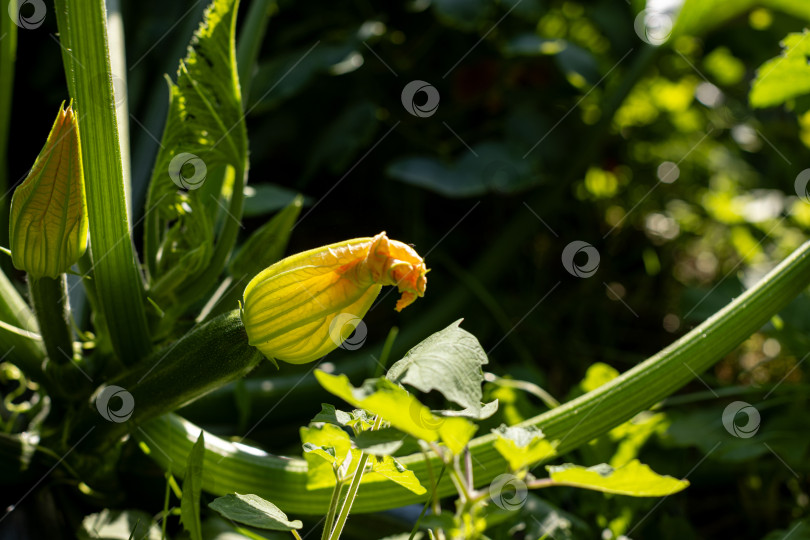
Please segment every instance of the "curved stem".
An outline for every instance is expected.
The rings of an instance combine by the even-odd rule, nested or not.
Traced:
[[[526,421],[520,425],[541,427],[549,440],[558,440],[557,455],[566,453],[604,433],[672,394],[726,355],[776,315],[810,284],[810,242],[804,244],[760,281],[713,316],[671,345],[598,389]],[[215,494],[250,491],[271,500],[288,513],[322,514],[328,506],[331,493],[328,489],[306,490],[307,466],[303,459],[261,455],[246,451],[223,439],[206,434],[205,468],[210,473],[204,480],[204,489]],[[194,442],[188,433],[199,433],[199,428],[174,415],[167,415],[141,427],[134,435],[145,444],[158,446],[164,452],[153,452],[151,456],[163,465],[183,463]],[[355,512],[370,512],[393,508],[425,500],[429,495],[418,496],[386,480],[369,477],[354,502]],[[494,448],[495,436],[490,434],[473,439],[470,443],[476,485],[484,485],[507,469],[505,461]],[[398,459],[424,483],[428,481],[427,463],[421,452]],[[439,496],[446,496],[456,491],[451,480],[447,479],[438,486]],[[429,452],[429,461],[434,468],[442,463],[436,452]]]

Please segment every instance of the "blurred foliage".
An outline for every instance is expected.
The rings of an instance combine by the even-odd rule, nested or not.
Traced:
[[[383,230],[414,243],[432,269],[429,289],[419,308],[397,315],[389,297],[368,314],[369,342],[382,342],[392,324],[403,328],[396,346],[401,351],[460,317],[488,351],[490,372],[538,384],[559,398],[576,396],[628,369],[722,307],[807,238],[810,225],[808,193],[795,191],[810,147],[810,113],[795,80],[810,77],[803,31],[810,14],[802,1],[687,2],[666,46],[653,48],[640,39],[633,24],[643,2],[536,0],[447,0],[300,2],[281,0],[270,22],[246,105],[251,160],[244,238],[300,192],[307,198],[290,240],[289,253]],[[580,449],[570,462],[619,466],[639,456],[657,471],[690,479],[690,489],[664,500],[630,499],[563,488],[533,493],[521,511],[490,520],[489,538],[573,538],[798,537],[808,529],[808,438],[806,377],[810,300],[802,296],[779,318],[681,393]],[[141,209],[168,102],[168,88],[158,74],[173,72],[204,6],[202,2],[124,2],[133,163],[133,208]],[[57,31],[51,15],[38,33],[20,31],[17,66],[37,66],[16,73],[10,154],[11,179],[23,177],[38,148],[37,132],[66,94],[59,47],[44,35]],[[293,406],[251,411],[244,385],[230,399],[243,425],[250,416],[251,439],[277,452],[296,448],[297,428],[320,411],[320,399],[297,400]],[[132,468],[127,500],[106,503],[160,512],[164,482],[161,472],[139,455],[125,455]],[[515,387],[487,384],[483,399],[500,399],[498,413],[481,428],[512,424],[544,410],[541,400]],[[753,403],[762,416],[761,429],[753,439],[734,438],[722,426],[723,408],[734,399]],[[560,263],[560,252],[573,240],[586,240],[600,251],[599,271],[589,279],[572,278]],[[402,105],[401,89],[412,80],[428,81],[442,97],[435,115],[422,118],[409,114]],[[401,516],[375,517],[380,537],[408,529]],[[752,108],[748,95],[760,65],[761,106],[787,102],[788,107]],[[29,517],[45,505],[52,515],[53,495],[30,499]],[[100,514],[92,518],[113,528],[121,516]],[[59,503],[67,510],[84,504],[61,497]],[[346,533],[369,538],[369,526]],[[779,43],[789,35],[784,63]],[[209,426],[230,433],[234,426]]]

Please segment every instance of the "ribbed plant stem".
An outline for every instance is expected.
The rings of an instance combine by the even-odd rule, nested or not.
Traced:
[[[62,365],[70,363],[73,353],[72,338],[66,276],[62,273],[58,278],[42,277],[29,279],[29,295],[33,305],[40,331],[48,357],[48,361],[57,365]]]
[[[98,297],[98,310],[105,316],[112,346],[116,354],[125,364],[130,365],[145,357],[151,348],[144,304],[144,290],[139,266],[132,241],[126,198],[125,177],[116,109],[116,99],[124,98],[114,94],[107,28],[105,0],[55,0],[55,7],[66,77],[78,114],[89,220],[89,229],[95,284]]]
[[[619,425],[673,393],[725,356],[782,310],[810,284],[810,242],[804,244],[760,281],[699,326],[665,349],[608,383],[591,392],[522,423],[542,428],[548,439],[558,441],[557,456],[566,453]],[[259,457],[215,436],[206,434],[205,470],[204,489],[212,493],[252,492],[272,501],[288,513],[323,514],[328,507],[331,489],[306,490],[307,466],[304,460],[270,455]],[[188,434],[199,432],[199,428],[174,415],[167,415],[143,426],[135,435],[146,444],[161,448],[162,452],[153,452],[151,456],[166,467],[184,462],[195,441]],[[424,501],[428,495],[418,496],[390,482],[369,480],[362,485],[353,504],[354,512],[373,512]],[[476,487],[485,485],[507,470],[505,461],[493,447],[495,436],[491,434],[475,438],[470,442]],[[424,485],[429,484],[428,461],[421,452],[397,459],[417,476]],[[440,498],[455,493],[451,479],[446,479],[437,486]],[[429,463],[434,467],[441,465],[439,455],[429,452]]]

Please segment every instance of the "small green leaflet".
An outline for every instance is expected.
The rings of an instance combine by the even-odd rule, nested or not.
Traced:
[[[385,378],[397,383],[409,385],[425,393],[436,390],[443,394],[446,399],[477,413],[481,407],[483,375],[481,366],[489,363],[486,354],[475,336],[459,327],[462,320],[458,320],[443,330],[433,334],[411,349],[403,358],[392,365]]]
[[[792,33],[787,35],[781,43],[783,50],[781,55],[771,59],[762,64],[757,71],[749,96],[751,107],[769,107],[782,104],[787,101],[810,93],[810,65],[807,60],[810,55],[810,30],[805,29],[803,33]]]
[[[284,512],[272,503],[256,495],[235,493],[219,497],[208,505],[226,518],[246,525],[266,530],[287,531],[302,528],[302,522],[298,520],[290,521]]]
[[[546,467],[554,484],[570,486],[610,493],[639,497],[658,497],[670,495],[678,492],[689,486],[689,482],[664,475],[659,475],[637,460],[633,460],[623,466],[615,469],[606,464],[603,464],[588,468],[571,464]]]
[[[555,446],[545,439],[541,430],[535,428],[511,427],[502,424],[499,428],[492,430],[498,437],[494,444],[495,449],[506,459],[512,471],[516,471],[528,467],[556,454]]]

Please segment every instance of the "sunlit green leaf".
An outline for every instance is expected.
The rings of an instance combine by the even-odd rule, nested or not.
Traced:
[[[689,482],[664,475],[659,475],[637,460],[633,460],[625,465],[615,469],[604,463],[590,468],[570,464],[546,467],[554,484],[570,486],[610,493],[639,497],[659,497],[676,493],[688,487]]]
[[[314,373],[320,384],[328,391],[354,406],[367,410],[380,416],[394,427],[414,437],[430,442],[434,442],[440,439],[455,453],[460,452],[475,432],[477,426],[462,418],[444,418],[433,415],[431,411],[405,390],[387,379],[369,379],[359,388],[354,388],[345,375],[331,375],[319,370]]]
[[[308,464],[307,477],[307,489],[315,489],[321,487],[332,487],[335,483],[334,469],[341,467],[352,452],[356,454],[355,458],[359,458],[359,452],[352,449],[352,444],[349,435],[340,427],[330,424],[324,424],[301,428],[300,433],[304,451],[304,457]],[[358,459],[350,459],[350,465],[356,466]]]
[[[753,107],[767,107],[781,104],[788,100],[810,93],[810,65],[807,60],[810,53],[810,30],[806,30],[802,33],[792,33],[787,35],[782,42],[783,51],[781,55],[765,62],[758,70],[749,95],[750,102]]]
[[[179,64],[176,83],[169,82],[170,104],[167,119],[148,190],[144,243],[153,296],[167,296],[177,289],[203,290],[214,283],[234,243],[242,211],[243,189],[247,164],[247,136],[235,60],[235,26],[238,0],[214,0],[192,40],[186,57]],[[201,230],[213,231],[213,224],[221,220],[222,225],[218,238],[201,234]],[[183,258],[189,251],[196,254],[194,259]],[[223,167],[229,167],[230,174],[221,175]]]
[[[363,431],[357,434],[354,440],[357,447],[367,453],[378,456],[391,455],[401,448],[407,435],[394,428],[383,428],[381,429]]]
[[[517,426],[510,427],[503,425],[493,431],[498,437],[494,444],[495,448],[507,461],[511,470],[516,471],[525,467],[529,467],[555,454],[555,446],[545,439],[541,430],[534,428],[525,428]]]
[[[373,457],[368,460],[371,465],[371,471],[382,476],[419,495],[426,493],[426,489],[422,485],[412,471],[406,468],[398,461],[390,455],[386,455],[378,458]]]
[[[289,520],[286,514],[271,502],[252,494],[244,494],[233,493],[218,498],[210,503],[209,507],[217,511],[227,519],[253,527],[267,530],[288,531],[303,527],[301,520]]]
[[[475,336],[460,327],[461,319],[442,330],[433,334],[411,349],[403,358],[392,365],[387,372],[386,378],[397,383],[409,385],[425,393],[435,390],[441,393],[446,399],[477,413],[481,407],[483,375],[481,366],[489,363],[486,354]]]

